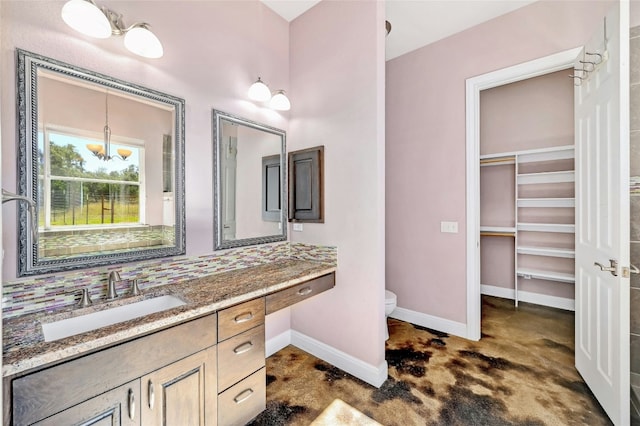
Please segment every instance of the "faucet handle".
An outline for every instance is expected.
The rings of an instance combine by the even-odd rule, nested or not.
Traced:
[[[82,307],[86,307],[91,306],[93,302],[92,301],[87,288],[86,287],[81,289],[82,294],[77,306]]]
[[[131,295],[136,296],[141,294],[142,293],[139,287],[139,283],[140,279],[139,278],[135,278],[131,280]]]

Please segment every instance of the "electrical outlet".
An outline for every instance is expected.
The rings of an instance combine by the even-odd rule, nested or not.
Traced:
[[[293,223],[293,231],[302,232],[303,230],[303,224],[301,223]]]
[[[458,233],[458,222],[450,222],[442,221],[441,224],[441,232],[444,233]]]

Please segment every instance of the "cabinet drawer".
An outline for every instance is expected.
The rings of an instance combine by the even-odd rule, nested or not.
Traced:
[[[222,341],[264,323],[265,310],[264,303],[264,298],[259,298],[219,311],[218,314],[218,341]]]
[[[260,413],[266,408],[266,369],[263,367],[258,371],[222,393],[218,397],[218,424],[226,426],[244,425]]]
[[[223,342],[218,345],[218,390],[223,391],[235,383],[251,374],[265,365],[265,339],[264,335],[265,331],[264,325],[261,325]]]
[[[335,273],[331,273],[320,277],[297,285],[289,288],[266,296],[266,315],[284,308],[316,295],[332,288],[335,286]]]

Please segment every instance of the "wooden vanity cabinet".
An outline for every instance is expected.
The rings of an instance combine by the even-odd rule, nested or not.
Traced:
[[[23,425],[136,425],[225,426],[244,425],[263,411],[266,406],[265,332],[265,315],[306,299],[335,286],[335,273],[330,273],[283,290],[239,304],[199,318],[89,354],[13,378],[6,378],[5,394],[12,402],[5,410],[4,424]]]
[[[75,359],[34,372],[11,380],[11,425],[49,424],[108,424],[113,425],[164,424],[154,420],[157,416],[174,419],[179,415],[181,420],[175,424],[184,424],[183,415],[187,418],[187,410],[178,407],[206,406],[206,410],[198,412],[198,425],[215,425],[217,388],[216,369],[217,315],[212,314]],[[157,385],[156,401],[152,415],[140,408],[149,406],[148,384],[149,378]],[[128,415],[131,404],[134,408],[132,419]],[[194,377],[203,382],[196,385]]]
[[[218,315],[218,391],[218,424],[222,426],[244,425],[260,413],[266,408],[265,330],[264,326],[265,310],[265,298],[261,297],[220,311]]]

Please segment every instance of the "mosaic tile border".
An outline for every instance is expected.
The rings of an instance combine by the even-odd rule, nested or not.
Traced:
[[[85,270],[24,279],[3,283],[3,319],[40,311],[50,311],[72,305],[78,301],[80,289],[87,287],[93,300],[98,300],[104,295],[109,271],[118,270],[123,281],[117,287],[118,292],[128,292],[130,278],[139,278],[141,289],[176,283],[209,275],[268,263],[293,258],[337,265],[337,247],[285,242],[274,243],[226,250],[199,256],[184,256]]]

